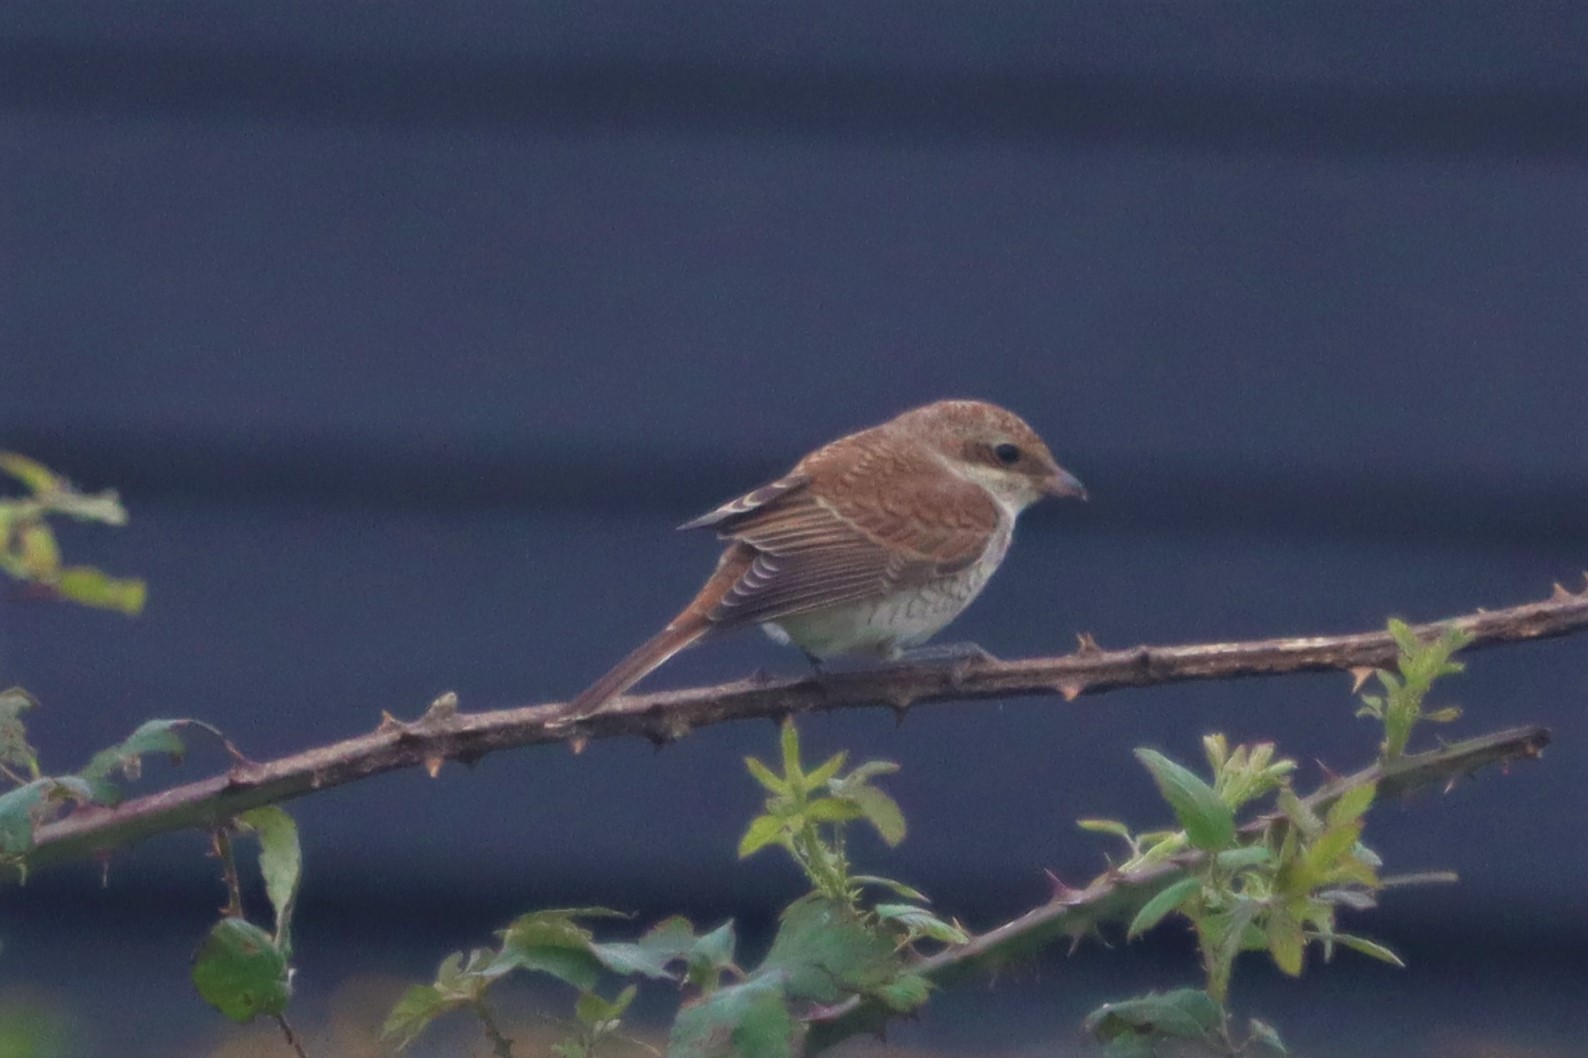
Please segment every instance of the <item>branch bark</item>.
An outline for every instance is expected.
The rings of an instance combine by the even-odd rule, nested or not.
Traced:
[[[284,801],[393,770],[423,765],[434,775],[446,760],[471,762],[498,750],[565,741],[579,748],[589,739],[638,736],[663,745],[698,727],[735,720],[781,717],[790,713],[884,706],[901,713],[916,704],[939,701],[1042,696],[1076,697],[1129,687],[1319,671],[1348,671],[1392,664],[1397,648],[1386,631],[1346,635],[1105,650],[1085,635],[1077,652],[1063,657],[900,665],[802,680],[749,679],[715,686],[621,698],[596,715],[571,724],[553,723],[558,703],[476,713],[460,712],[454,695],[442,695],[416,722],[404,723],[387,716],[372,733],[263,763],[241,761],[224,774],[127,801],[113,808],[82,807],[37,829],[33,848],[21,860],[27,870],[91,856],[164,832],[215,826],[251,808]],[[1558,586],[1549,600],[1492,611],[1483,610],[1415,627],[1419,635],[1434,636],[1453,625],[1473,636],[1468,650],[1573,633],[1588,628],[1588,590],[1574,594]]]

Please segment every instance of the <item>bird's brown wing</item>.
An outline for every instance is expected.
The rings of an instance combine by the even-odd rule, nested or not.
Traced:
[[[832,457],[831,446],[809,457],[795,472],[723,506],[685,527],[710,526],[740,545],[724,558],[722,573],[737,567],[732,583],[718,586],[719,599],[700,598],[710,622],[720,627],[773,620],[871,598],[923,584],[967,568],[985,553],[1001,523],[998,507],[980,487],[952,476],[926,455],[880,451],[858,459],[849,453],[838,453],[846,465],[841,475],[811,463]]]

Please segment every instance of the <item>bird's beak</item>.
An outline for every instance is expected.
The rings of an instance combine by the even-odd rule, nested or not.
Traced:
[[[1079,479],[1062,468],[1055,467],[1053,473],[1043,482],[1042,490],[1045,495],[1062,498],[1074,498],[1084,501],[1088,499],[1087,490]]]

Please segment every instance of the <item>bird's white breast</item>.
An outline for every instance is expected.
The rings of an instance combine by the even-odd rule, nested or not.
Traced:
[[[890,657],[925,642],[953,620],[981,592],[1008,550],[1012,531],[1012,518],[995,533],[982,557],[965,569],[922,585],[852,603],[785,618],[763,625],[769,635],[781,642],[791,642],[818,659],[847,654],[866,654]]]

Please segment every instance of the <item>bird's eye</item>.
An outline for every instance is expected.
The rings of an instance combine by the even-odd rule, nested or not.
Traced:
[[[1014,444],[1005,442],[995,445],[992,450],[995,457],[1004,465],[1012,465],[1020,460],[1022,454],[1019,447]]]

